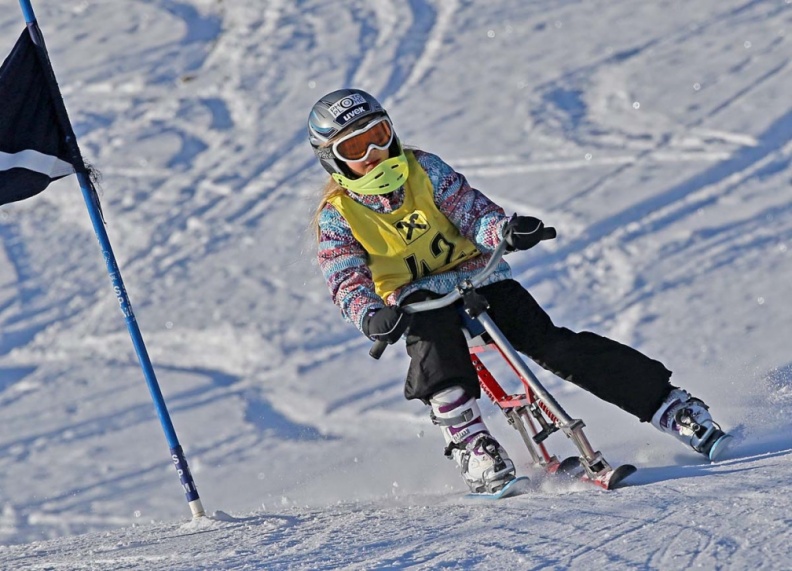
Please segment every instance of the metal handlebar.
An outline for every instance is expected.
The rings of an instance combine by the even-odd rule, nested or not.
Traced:
[[[461,283],[452,291],[439,298],[411,304],[402,308],[405,313],[410,314],[433,310],[448,306],[462,298],[462,292],[460,288]],[[503,239],[493,252],[490,259],[484,268],[472,278],[469,281],[473,288],[479,287],[496,269],[506,251],[507,242]],[[379,359],[389,344],[382,340],[376,340],[368,353],[373,359]],[[544,227],[541,240],[548,240],[556,238],[557,233],[554,227]]]

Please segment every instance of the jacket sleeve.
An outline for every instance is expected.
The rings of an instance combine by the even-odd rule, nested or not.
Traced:
[[[383,300],[376,294],[371,272],[367,265],[367,256],[365,250],[355,238],[347,222],[332,205],[326,204],[319,218],[319,239],[318,262],[329,289],[333,301],[340,309],[344,319],[352,323],[361,331],[364,317],[371,310],[384,307]]]
[[[439,210],[458,228],[461,234],[470,240],[485,252],[492,252],[502,239],[502,229],[508,218],[501,207],[493,202],[481,192],[470,185],[464,176],[456,171],[436,155],[416,150],[415,157],[427,173],[434,188],[434,198]]]

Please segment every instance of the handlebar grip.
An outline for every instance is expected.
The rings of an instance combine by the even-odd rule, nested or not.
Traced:
[[[388,345],[386,341],[380,340],[376,340],[373,344],[369,352],[370,356],[375,359],[379,359],[384,352]]]
[[[555,239],[557,235],[557,230],[553,227],[546,227],[543,229],[543,233],[541,239],[542,240],[548,240]]]

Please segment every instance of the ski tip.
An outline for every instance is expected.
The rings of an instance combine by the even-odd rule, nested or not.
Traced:
[[[634,465],[626,464],[604,470],[597,474],[595,478],[589,477],[580,461],[580,457],[569,457],[557,464],[551,472],[552,473],[566,478],[589,482],[605,490],[611,490],[619,486],[622,481],[637,471],[637,469]]]
[[[499,491],[492,493],[470,493],[465,496],[467,498],[479,500],[497,500],[522,494],[528,490],[528,485],[530,481],[528,477],[522,476],[514,479],[507,484]]]
[[[616,488],[621,487],[621,483],[628,477],[637,471],[637,469],[634,465],[628,464],[623,464],[612,470],[606,474],[594,481],[599,486],[607,490],[612,490]]]
[[[729,450],[734,441],[733,435],[727,434],[723,434],[714,442],[710,448],[708,455],[710,461],[713,462],[723,458],[724,454]]]

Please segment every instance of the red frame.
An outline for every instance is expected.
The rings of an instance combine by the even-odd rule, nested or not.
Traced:
[[[553,424],[559,421],[536,396],[526,381],[512,365],[506,360],[522,384],[525,391],[523,394],[508,394],[485,366],[477,354],[490,350],[496,350],[505,358],[504,354],[498,346],[493,343],[469,347],[471,361],[476,371],[482,390],[493,402],[497,406],[506,413],[511,408],[538,406]],[[559,462],[548,452],[543,442],[534,444],[541,454],[546,464],[555,465]],[[526,424],[531,432],[531,436],[535,436],[539,432],[534,421],[530,415],[526,414],[522,417],[527,421]]]

